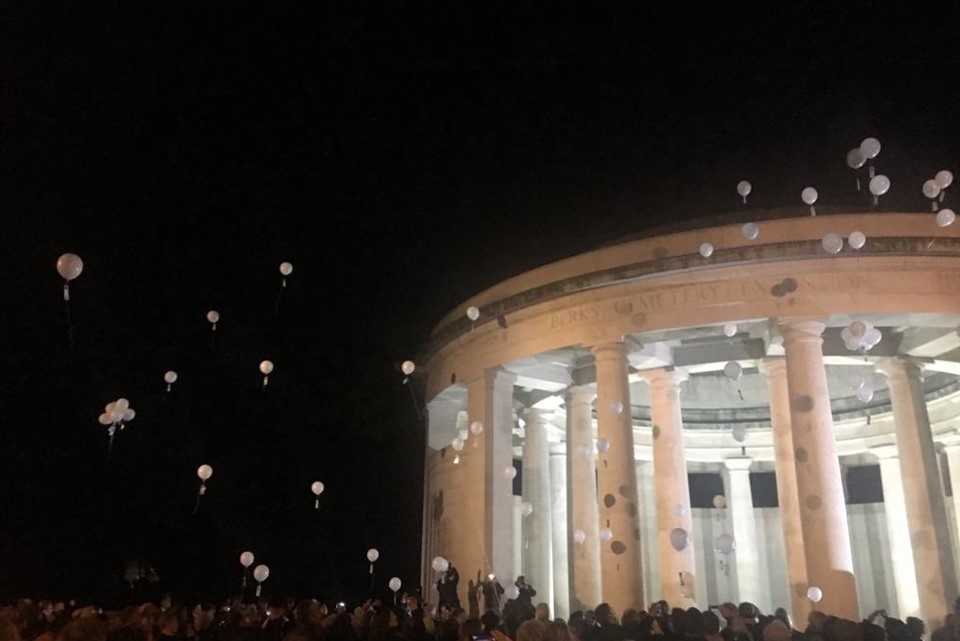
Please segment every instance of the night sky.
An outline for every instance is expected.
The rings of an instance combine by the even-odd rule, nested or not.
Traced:
[[[630,12],[573,11],[525,1],[464,9],[465,3],[262,3],[192,2],[25,2],[6,8],[0,40],[0,238],[4,258],[0,272],[0,598],[58,596],[116,602],[132,596],[120,581],[126,560],[139,558],[156,568],[164,588],[183,598],[220,598],[238,586],[238,553],[249,548],[272,569],[267,593],[358,599],[370,585],[364,550],[379,547],[377,590],[394,574],[414,588],[418,577],[424,429],[397,366],[423,348],[434,323],[470,295],[517,272],[661,225],[738,210],[737,180],[752,180],[754,207],[801,206],[800,189],[813,184],[825,205],[860,205],[844,154],[870,134],[885,145],[877,164],[894,184],[880,208],[927,209],[919,185],[940,168],[960,169],[955,13],[899,14],[874,2],[820,13],[786,2],[751,11],[723,3],[708,12],[640,3]],[[108,459],[106,430],[96,422],[104,404],[124,395],[138,413]],[[86,267],[71,289],[75,348],[70,350],[56,258],[67,250],[80,254]],[[192,515],[201,462],[216,469],[197,516]],[[275,316],[281,260],[296,267]],[[261,391],[257,364],[266,357],[277,365],[266,392]],[[319,514],[308,486],[316,478],[327,484]],[[213,343],[205,314],[210,308],[223,314]],[[181,376],[169,395],[161,378],[168,368]]]

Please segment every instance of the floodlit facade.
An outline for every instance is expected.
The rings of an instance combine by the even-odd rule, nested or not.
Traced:
[[[918,615],[936,627],[957,597],[960,470],[960,237],[957,226],[939,227],[932,213],[836,213],[814,217],[779,211],[622,242],[520,274],[471,298],[440,322],[422,359],[429,421],[424,514],[423,585],[432,587],[437,578],[430,559],[442,555],[459,569],[461,600],[466,605],[468,581],[493,572],[505,587],[522,573],[558,617],[608,601],[618,612],[663,598],[681,607],[751,600],[766,612],[783,605],[802,623],[812,607],[855,620],[880,607],[901,617]],[[868,350],[850,351],[842,337],[856,320],[880,329],[883,340]],[[828,253],[828,233],[845,238],[857,230],[867,236],[863,248]],[[816,606],[807,596],[810,587],[820,587],[823,599]],[[754,240],[740,225],[750,220],[760,227]],[[476,322],[464,315],[470,305],[481,310]]]

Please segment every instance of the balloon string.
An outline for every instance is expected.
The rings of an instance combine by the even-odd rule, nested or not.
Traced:
[[[417,413],[418,419],[422,421],[423,417],[421,412],[415,395],[413,390],[412,385],[407,387],[410,393],[412,402],[415,409]]]
[[[69,347],[72,351],[75,347],[74,338],[74,330],[70,308],[68,291],[65,285],[64,308],[67,322]]]
[[[202,493],[198,491],[194,508],[193,513],[195,516],[198,512],[198,511],[202,495]]]
[[[279,290],[275,300],[274,313],[274,317],[278,316],[280,306],[283,293],[286,286],[286,282],[284,279],[283,284]]]

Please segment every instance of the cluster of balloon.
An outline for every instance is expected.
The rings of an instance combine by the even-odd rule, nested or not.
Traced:
[[[735,323],[726,323],[723,328],[723,332],[726,337],[732,339],[738,332],[738,325]]]
[[[164,375],[163,379],[167,386],[166,390],[168,393],[172,391],[172,385],[178,380],[178,376],[177,372],[173,370],[168,370]]]
[[[281,286],[278,292],[275,303],[274,316],[278,315],[283,292],[287,286],[287,277],[291,275],[293,271],[293,267],[292,263],[284,261],[279,266],[279,271],[281,275]]]
[[[699,251],[700,255],[704,258],[710,258],[713,254],[715,249],[713,245],[709,242],[704,242],[699,246]]]
[[[746,204],[748,195],[751,193],[752,189],[751,183],[745,180],[741,180],[736,187],[737,193],[741,196],[743,204]]]
[[[718,554],[724,555],[724,556],[728,555],[734,551],[736,546],[736,543],[734,539],[730,534],[722,533],[715,538],[714,543],[714,551]]]
[[[390,590],[394,593],[394,600],[396,604],[398,593],[402,585],[400,578],[396,577],[392,577],[388,582],[388,586]]]
[[[194,515],[198,511],[201,499],[206,493],[206,481],[212,477],[213,473],[213,469],[209,464],[204,464],[199,466],[196,473],[198,478],[200,479],[200,485],[198,489],[194,511]]]
[[[868,403],[874,398],[874,391],[872,383],[864,377],[859,375],[854,377],[851,383],[851,388],[855,393],[859,400],[864,403]]]
[[[319,497],[323,492],[325,488],[324,484],[320,481],[314,481],[310,487],[311,491],[315,496],[315,510],[319,510],[320,505],[320,501]]]
[[[680,551],[684,550],[689,543],[689,533],[683,528],[678,527],[671,530],[669,537],[671,545],[675,550]]]
[[[445,573],[449,568],[449,561],[441,556],[437,556],[432,559],[431,566],[433,570],[439,573]]]
[[[751,222],[744,224],[741,228],[741,232],[744,238],[748,240],[755,240],[759,235],[759,226],[755,223]]]
[[[801,198],[805,204],[807,204],[810,208],[811,216],[816,216],[815,204],[818,198],[818,193],[816,189],[812,187],[805,187],[801,193]]]
[[[942,170],[936,173],[934,178],[925,181],[922,187],[922,191],[924,195],[931,200],[931,210],[935,212],[939,210],[939,204],[944,201],[946,189],[953,183],[953,174],[948,170]]]
[[[274,365],[272,361],[268,360],[263,360],[259,365],[259,372],[263,375],[262,384],[262,389],[266,390],[269,380],[269,375],[274,371]]]
[[[715,495],[713,498],[713,506],[717,509],[723,509],[727,507],[727,502],[725,496],[721,495]]]
[[[583,544],[586,540],[586,533],[581,529],[576,529],[573,534],[574,541],[578,544]]]
[[[262,589],[262,583],[266,581],[270,574],[270,570],[268,566],[261,564],[254,569],[253,574],[255,580],[257,584],[255,595],[258,599],[261,595]]]
[[[65,312],[67,318],[69,346],[72,350],[74,346],[73,333],[73,328],[69,304],[70,298],[69,283],[74,280],[82,273],[83,267],[83,262],[79,256],[73,253],[65,253],[59,257],[56,263],[56,269],[60,276],[64,279],[63,290],[63,296]]]
[[[476,321],[480,318],[480,311],[478,307],[474,306],[469,306],[466,310],[466,314],[467,318],[471,321],[471,332],[475,326]]]
[[[823,595],[821,588],[814,586],[810,586],[807,591],[807,598],[815,604],[819,603],[822,599]]]
[[[889,191],[891,184],[890,180],[886,175],[879,174],[870,179],[869,189],[873,197],[873,205],[876,206],[879,201],[879,197],[885,194]]]
[[[130,406],[129,401],[125,398],[120,398],[105,405],[104,412],[98,417],[98,422],[107,428],[109,437],[108,454],[112,453],[112,448],[115,435],[118,429],[122,430],[128,422],[133,420],[137,414]]]
[[[945,208],[938,211],[936,215],[936,222],[939,227],[947,227],[953,224],[956,219],[956,213],[951,209]]]
[[[244,568],[241,588],[241,592],[243,592],[247,585],[247,575],[249,568],[255,561],[255,555],[250,551],[244,551],[239,558],[240,563]]]
[[[847,349],[851,351],[861,352],[866,359],[866,353],[882,341],[882,332],[867,321],[855,320],[841,331],[841,336]]]
[[[729,361],[724,365],[723,372],[725,377],[734,382],[738,382],[742,376],[743,372],[742,367],[738,361]],[[744,400],[744,399],[739,383],[737,389],[740,400]]]
[[[375,548],[369,548],[366,554],[367,559],[369,562],[369,573],[372,575],[374,572],[374,564],[379,558],[379,551]]]
[[[522,517],[528,517],[533,513],[534,509],[533,505],[529,502],[523,502],[520,509]]]

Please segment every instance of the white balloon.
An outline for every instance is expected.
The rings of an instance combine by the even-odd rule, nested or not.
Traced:
[[[722,509],[726,507],[727,503],[726,498],[722,495],[715,495],[713,499],[713,503],[714,507],[718,509]]]
[[[823,594],[821,588],[814,586],[810,586],[807,591],[807,595],[808,599],[814,603],[818,603],[821,601]]]
[[[576,529],[573,534],[574,541],[579,544],[583,544],[586,539],[586,533],[581,529]]]
[[[855,231],[850,233],[847,240],[848,243],[853,249],[858,250],[864,246],[866,241],[866,237],[864,233],[860,231]]]
[[[480,315],[480,311],[478,307],[474,306],[469,306],[466,311],[466,315],[470,321],[476,321]]]
[[[861,142],[860,146],[860,150],[867,159],[872,159],[878,156],[881,149],[881,145],[879,140],[873,137],[868,137]]]
[[[852,169],[858,169],[863,166],[866,161],[866,158],[860,148],[854,148],[848,152],[846,159],[847,165]]]
[[[131,408],[127,408],[129,409],[124,410],[122,417],[123,421],[126,422],[132,421],[135,418],[136,414],[135,410]]]
[[[105,426],[112,425],[114,421],[112,419],[111,415],[107,413],[103,413],[98,417],[98,421],[100,424]]]
[[[260,363],[259,368],[260,372],[264,375],[268,375],[272,373],[274,369],[274,364],[269,360],[265,360]]]
[[[280,274],[284,276],[288,276],[292,273],[293,269],[293,265],[289,262],[282,262],[279,267]]]
[[[513,480],[517,475],[517,469],[513,465],[509,465],[505,467],[503,472],[506,479]]]
[[[723,332],[726,337],[732,337],[736,335],[738,331],[738,327],[736,323],[726,323],[723,328]]]
[[[846,329],[848,330],[850,336],[855,339],[858,340],[862,339],[872,327],[869,323],[859,320],[853,320]]]
[[[735,540],[730,534],[722,533],[715,538],[714,543],[714,551],[719,554],[728,555],[733,552],[736,546]]]
[[[171,370],[164,373],[164,380],[167,384],[171,384],[175,383],[178,379],[178,375],[176,371]]]
[[[866,333],[863,338],[862,341],[867,349],[874,347],[882,341],[882,332],[878,329],[872,326]]]
[[[479,421],[473,421],[470,425],[470,432],[474,435],[479,435],[483,433],[484,429],[483,423]]]
[[[714,247],[710,242],[705,242],[700,245],[699,252],[704,258],[709,258],[714,252]]]
[[[681,528],[674,528],[669,534],[670,543],[675,550],[680,551],[686,548],[689,542],[689,535],[685,529]]]
[[[744,238],[748,240],[754,240],[758,237],[759,233],[759,226],[755,223],[750,222],[743,225],[741,231]]]
[[[124,398],[119,398],[114,402],[114,407],[122,413],[123,412],[130,407],[128,399]]]
[[[610,403],[610,407],[615,414],[620,415],[624,410],[624,405],[622,401],[616,400]]]
[[[59,257],[56,263],[56,268],[61,277],[67,281],[71,281],[75,279],[82,273],[83,267],[83,262],[79,256],[73,253],[65,253]]]
[[[533,513],[534,509],[533,505],[529,502],[523,502],[521,505],[521,515],[524,517],[528,517]]]
[[[726,377],[732,380],[739,380],[742,375],[742,366],[736,361],[729,361],[724,365],[723,372]]]
[[[254,569],[253,574],[255,579],[258,583],[262,583],[268,578],[270,574],[270,570],[268,566],[264,565],[259,565]]]
[[[316,496],[320,496],[323,492],[325,488],[324,484],[320,481],[316,481],[311,484],[311,490]]]
[[[516,585],[512,585],[507,587],[504,592],[505,597],[509,600],[516,600],[519,596],[519,589]]]
[[[936,213],[936,222],[939,227],[947,227],[951,225],[955,222],[956,218],[955,212],[951,209],[945,208]]]
[[[433,559],[431,563],[431,567],[437,572],[445,572],[449,567],[449,563],[443,556],[438,556]]]
[[[403,374],[408,376],[412,374],[415,370],[415,364],[412,360],[407,360],[402,363],[401,368]]]
[[[455,451],[459,452],[463,450],[465,446],[464,440],[458,436],[453,438],[451,442],[451,446]]]
[[[240,561],[241,565],[248,568],[252,565],[255,559],[254,554],[249,551],[244,551],[240,556]]]
[[[874,396],[874,391],[871,385],[865,383],[865,384],[858,389],[856,394],[858,399],[863,402],[866,403],[870,402]]]
[[[804,203],[808,205],[812,205],[817,201],[818,197],[818,193],[816,189],[812,187],[805,187],[801,193],[801,197]]]
[[[610,443],[608,439],[604,438],[599,438],[597,442],[597,448],[598,452],[603,453],[607,453],[610,449]]]
[[[935,180],[931,179],[924,182],[922,186],[922,191],[924,195],[928,198],[934,199],[939,195],[941,191],[941,187],[937,184]]]
[[[747,434],[747,430],[745,426],[741,425],[737,425],[732,428],[731,432],[733,437],[737,442],[742,443],[746,440]]]
[[[743,180],[738,183],[736,188],[738,194],[744,198],[750,194],[752,190],[752,186],[751,183],[745,180]]]
[[[213,472],[213,468],[208,464],[204,464],[199,466],[197,470],[197,476],[203,481],[205,481],[212,477]]]
[[[468,440],[469,436],[469,432],[467,428],[463,428],[459,430],[458,431],[458,437],[464,442]]]
[[[379,551],[375,548],[371,548],[367,551],[366,556],[370,563],[373,563],[377,561],[379,557]]]
[[[947,170],[942,170],[937,172],[935,176],[934,180],[936,184],[941,190],[945,189],[951,185],[953,181],[953,175],[951,171]]]
[[[830,254],[837,254],[843,249],[843,241],[842,237],[835,233],[828,233],[823,237],[822,242],[823,249]]]
[[[207,320],[212,324],[216,324],[220,319],[220,315],[218,311],[214,310],[209,310],[206,316]]]
[[[610,541],[613,537],[613,533],[611,529],[604,527],[599,530],[599,538],[602,542],[606,542]]]
[[[402,584],[401,580],[397,577],[393,577],[388,581],[388,586],[390,590],[396,593],[401,588]]]
[[[890,179],[884,175],[880,174],[875,176],[870,180],[869,189],[872,194],[876,196],[881,196],[885,194],[889,191],[891,184]]]

